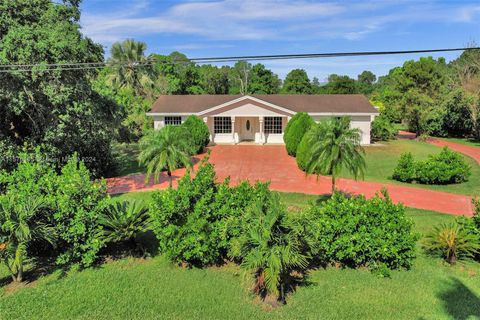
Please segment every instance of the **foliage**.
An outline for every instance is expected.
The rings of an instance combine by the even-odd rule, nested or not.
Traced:
[[[348,76],[340,76],[335,74],[331,74],[328,78],[328,82],[325,88],[325,93],[332,94],[352,94],[357,93],[356,81]]]
[[[425,184],[440,184],[461,183],[467,181],[471,173],[471,168],[465,161],[462,155],[449,149],[445,146],[439,154],[429,155],[427,161],[414,161],[412,153],[402,154],[393,174],[393,179],[405,182],[409,182],[416,181]]]
[[[445,113],[443,123],[443,127],[446,132],[449,136],[467,136],[473,132],[473,120],[470,115],[470,104],[472,103],[467,97],[463,91],[459,89],[457,89],[446,96],[446,98],[443,106],[445,110]]]
[[[99,219],[103,211],[108,204],[108,200],[105,181],[92,182],[90,173],[84,164],[74,155],[62,169],[61,174],[56,178],[54,195],[55,199],[54,211],[52,224],[58,237],[59,247],[63,250],[56,260],[60,264],[66,264],[79,263],[86,268],[91,265],[97,260],[97,254],[104,244],[102,240]]]
[[[459,259],[472,257],[480,251],[480,236],[477,234],[467,232],[467,230],[463,228],[461,224],[455,223],[451,223],[449,224],[442,224],[434,227],[433,231],[426,236],[424,247],[428,252],[441,255],[449,264],[455,264]]]
[[[30,1],[26,0],[12,1],[0,2],[0,65],[19,64],[40,64],[31,72],[8,72],[0,74],[0,82],[2,86],[0,93],[0,138],[9,140],[13,145],[21,146],[26,142],[32,145],[42,145],[49,158],[54,159],[58,168],[66,163],[64,159],[75,152],[84,160],[94,176],[100,176],[108,171],[112,163],[110,147],[114,129],[115,105],[93,90],[90,81],[96,74],[96,69],[78,70],[63,70],[59,68],[47,68],[46,64],[53,64],[69,62],[88,63],[103,63],[103,51],[102,47],[80,33],[80,10],[77,3],[69,2],[53,2],[49,0]]]
[[[254,291],[263,297],[269,294],[273,294],[284,303],[288,283],[292,271],[297,270],[303,271],[307,267],[308,257],[302,252],[303,243],[299,228],[294,225],[288,218],[286,210],[281,204],[277,195],[271,195],[268,205],[258,201],[250,206],[244,215],[240,235],[232,239],[230,255],[242,261],[241,266],[253,275],[255,280]]]
[[[45,221],[41,215],[44,204],[43,199],[39,197],[20,198],[14,194],[0,195],[0,243],[2,248],[0,248],[0,259],[4,261],[14,281],[21,282],[23,278],[25,264],[28,257],[28,248],[36,241],[47,241],[53,243],[54,235],[52,228]]]
[[[185,135],[189,135],[188,143],[191,144],[190,149],[192,155],[197,154],[203,151],[205,147],[209,144],[210,133],[207,125],[198,117],[194,115],[190,115],[182,124],[181,126],[185,131]]]
[[[314,121],[311,116],[304,112],[299,112],[294,115],[287,124],[285,128],[284,136],[283,137],[288,154],[294,156],[296,155],[298,146],[300,142],[305,134],[315,122]]]
[[[147,63],[151,62],[145,56],[146,44],[142,42],[138,42],[132,39],[127,39],[122,42],[117,42],[112,45],[111,50],[111,56],[108,60],[110,73],[107,79],[114,87],[121,88],[131,89],[135,94],[143,96],[147,95],[152,84],[152,73],[151,66]]]
[[[411,182],[416,179],[416,164],[414,160],[413,156],[411,152],[402,153],[399,160],[397,165],[394,170],[392,177],[394,179],[403,182]]]
[[[308,94],[312,93],[312,87],[306,71],[302,69],[294,69],[288,73],[284,81],[282,89],[282,93],[299,94]]]
[[[364,151],[360,144],[361,135],[359,129],[355,129],[350,128],[350,117],[341,117],[324,120],[314,126],[306,133],[304,138],[308,148],[306,154],[301,156],[305,161],[306,173],[325,174],[332,175],[332,193],[335,189],[335,179],[343,168],[345,168],[354,175],[355,179],[359,177],[363,177],[366,165],[364,155]]]
[[[141,152],[138,157],[139,162],[147,167],[147,171],[145,179],[147,181],[153,174],[155,182],[158,182],[162,170],[166,169],[169,180],[170,188],[172,185],[172,171],[178,168],[182,165],[187,167],[191,165],[190,152],[187,138],[182,136],[184,132],[182,127],[168,125],[158,130],[153,130],[143,137],[140,141]]]
[[[321,205],[311,205],[304,215],[298,218],[304,223],[304,232],[309,244],[312,256],[318,263],[339,263],[344,266],[352,267],[367,266],[375,268],[382,264],[390,269],[410,268],[415,254],[417,235],[412,231],[413,222],[406,217],[404,207],[400,204],[394,204],[384,189],[381,196],[377,195],[368,201],[364,196],[348,196],[338,192],[334,193],[331,198]]]
[[[103,241],[107,243],[112,242],[116,243],[121,242],[131,242],[135,243],[136,238],[138,234],[149,230],[150,226],[150,218],[148,214],[148,209],[138,202],[122,201],[124,202],[114,202],[109,205],[99,218],[99,223],[102,227],[103,233]]]
[[[371,141],[385,141],[390,140],[395,138],[398,132],[394,124],[390,122],[390,121],[385,115],[380,115],[375,118],[371,125]]]

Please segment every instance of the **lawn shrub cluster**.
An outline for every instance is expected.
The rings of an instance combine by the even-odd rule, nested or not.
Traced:
[[[371,130],[371,142],[380,141],[387,141],[395,138],[398,132],[394,124],[384,115],[376,116],[372,123]]]
[[[310,246],[312,256],[321,259],[321,263],[338,263],[347,267],[357,267],[366,266],[375,270],[380,266],[384,266],[388,269],[410,268],[415,254],[415,248],[417,236],[413,231],[413,222],[406,217],[404,207],[399,204],[393,204],[386,191],[382,191],[382,195],[378,195],[368,200],[363,196],[350,197],[344,194],[337,192],[321,206],[311,206],[301,218],[304,224],[305,235]]]
[[[424,184],[442,184],[461,183],[467,181],[471,173],[470,167],[464,160],[462,155],[449,149],[445,146],[440,153],[435,155],[430,155],[426,161],[414,161],[412,154],[408,153],[402,154],[392,176],[396,180],[404,182],[411,182],[415,181]]]
[[[287,151],[288,154],[294,156],[297,154],[297,149],[302,139],[305,134],[315,122],[311,116],[304,112],[299,112],[293,116],[291,120],[286,124],[284,135],[284,140]]]
[[[190,115],[181,125],[180,127],[187,139],[191,155],[194,155],[203,152],[204,148],[209,144],[210,140],[209,141],[210,133],[208,127],[203,120],[198,117],[194,115]]]
[[[280,202],[277,194],[270,192],[267,184],[258,183],[254,185],[244,182],[230,188],[228,179],[221,183],[216,183],[215,170],[206,157],[192,178],[189,173],[181,179],[178,188],[155,192],[150,208],[152,229],[159,241],[160,252],[167,255],[171,261],[181,265],[201,267],[218,264],[230,259],[238,263],[253,276],[255,292],[262,296],[273,294],[283,301],[286,293],[290,288],[292,272],[303,273],[310,267],[332,264],[355,268],[365,266],[375,270],[382,268],[384,275],[391,269],[409,268],[414,257],[416,236],[412,231],[412,222],[406,218],[403,206],[394,205],[386,193],[369,200],[362,197],[349,197],[338,193],[322,204],[313,204],[303,213],[290,214]]]

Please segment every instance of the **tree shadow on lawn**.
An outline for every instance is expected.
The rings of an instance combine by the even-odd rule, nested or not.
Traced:
[[[445,291],[438,293],[437,296],[442,302],[444,310],[454,319],[463,320],[472,319],[476,317],[480,317],[480,298],[459,280],[459,279],[451,277],[449,282],[446,284],[450,287]]]

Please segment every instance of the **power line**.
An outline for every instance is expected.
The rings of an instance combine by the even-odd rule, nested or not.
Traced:
[[[115,66],[122,66],[134,68],[153,65],[157,63],[175,64],[204,63],[220,63],[225,62],[248,61],[282,60],[291,59],[309,59],[322,58],[341,57],[364,56],[387,55],[412,54],[423,53],[448,52],[471,50],[478,50],[480,47],[469,47],[465,48],[454,48],[434,49],[414,50],[392,51],[372,51],[350,52],[314,53],[306,54],[263,55],[239,56],[213,57],[207,57],[193,58],[185,60],[176,60],[174,57],[173,61],[156,61],[150,57],[147,62],[122,63],[96,62],[82,62],[62,63],[40,64],[18,64],[0,65],[0,73],[23,72],[37,72],[58,71],[81,70],[85,70],[102,68],[108,65]]]

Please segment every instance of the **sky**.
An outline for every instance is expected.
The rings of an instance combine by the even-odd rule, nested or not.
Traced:
[[[147,46],[147,53],[168,54],[173,51],[180,51],[190,58],[201,57],[338,52],[367,51],[387,51],[463,47],[475,42],[480,45],[480,1],[462,0],[439,1],[375,0],[354,1],[262,0],[181,1],[167,0],[83,0],[81,7],[82,14],[80,23],[84,34],[104,46],[107,57],[112,43],[130,38],[145,42]],[[261,62],[276,73],[283,79],[291,69],[301,68],[306,70],[310,78],[317,77],[323,82],[332,73],[348,75],[354,78],[364,70],[370,70],[379,76],[387,73],[391,68],[402,65],[405,60],[418,59],[421,55],[406,55],[265,61]],[[433,57],[444,56],[448,61],[456,58],[460,53],[448,53],[432,54]]]

